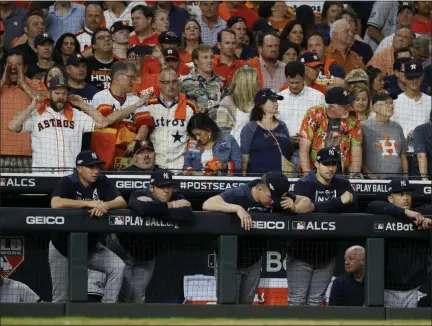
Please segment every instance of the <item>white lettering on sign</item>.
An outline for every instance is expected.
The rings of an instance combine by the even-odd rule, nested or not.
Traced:
[[[65,222],[65,218],[62,216],[27,216],[26,219],[26,224],[35,225],[63,225]]]
[[[388,222],[386,225],[385,231],[414,231],[413,225],[411,224],[407,224],[400,222]]]
[[[286,269],[286,258],[285,256],[282,260],[282,256],[280,252],[276,251],[267,251],[266,256],[266,263],[267,261],[265,268],[266,268],[266,272],[278,272],[282,270],[282,267],[285,271]]]
[[[13,238],[7,237],[9,238],[1,238],[0,241],[0,251],[2,255],[10,255],[14,256],[17,255],[21,255],[23,250],[23,238]]]
[[[252,229],[260,229],[277,230],[281,230],[285,229],[285,222],[283,221],[253,221],[252,224]]]
[[[117,180],[116,183],[116,188],[121,189],[136,189],[145,188],[149,185],[149,181],[133,181]]]
[[[167,221],[163,221],[159,219],[150,217],[145,218],[138,216],[124,216],[124,225],[136,226],[157,227],[168,227],[178,229],[179,227],[178,223],[176,222]]]

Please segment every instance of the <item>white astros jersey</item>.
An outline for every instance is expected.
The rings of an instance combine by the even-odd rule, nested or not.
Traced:
[[[186,152],[187,143],[189,139],[187,132],[187,126],[190,119],[194,114],[198,112],[197,106],[191,101],[186,99],[184,94],[180,94],[179,99],[173,102],[168,109],[161,101],[160,97],[150,100],[148,105],[141,109],[137,110],[135,115],[137,128],[142,125],[154,126],[154,129],[150,135],[150,139],[153,143],[156,155],[155,164],[160,167],[166,169],[173,170],[173,172],[180,172],[184,166],[184,156]]]
[[[95,94],[92,101],[92,106],[106,116],[113,112],[126,108],[138,102],[139,101],[139,97],[135,95],[131,94],[127,94],[125,102],[122,104],[114,97],[109,89],[105,89]],[[134,112],[127,117],[122,120],[124,122],[128,122],[134,124]]]
[[[82,134],[86,132],[92,132],[95,128],[95,121],[91,117],[67,104],[65,108],[62,112],[56,112],[48,105],[33,111],[24,123],[23,128],[21,132],[30,132],[32,147],[32,165],[33,171],[61,174],[69,174],[71,169],[76,167],[76,157],[81,150],[82,140]],[[46,168],[52,168],[48,171]]]

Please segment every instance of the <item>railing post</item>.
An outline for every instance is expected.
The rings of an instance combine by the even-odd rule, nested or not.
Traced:
[[[365,303],[367,307],[384,307],[384,272],[385,260],[384,247],[385,243],[383,238],[376,239],[374,238],[368,238],[366,241],[366,245],[365,252],[366,250],[365,273]]]
[[[69,302],[86,302],[88,299],[88,233],[72,233],[69,234],[68,267],[68,276]]]
[[[220,236],[218,245],[219,251],[217,257],[218,261],[217,286],[217,295],[219,304],[237,304],[237,256],[238,236]]]

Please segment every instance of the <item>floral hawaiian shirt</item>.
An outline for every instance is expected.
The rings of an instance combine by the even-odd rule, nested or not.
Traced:
[[[331,119],[326,115],[326,105],[321,105],[310,108],[306,113],[300,129],[300,135],[312,142],[310,152],[310,158],[311,166],[314,166],[317,156],[318,151],[325,147],[340,146],[341,159],[342,165],[342,172],[346,173],[351,165],[351,147],[362,146],[362,138],[360,122],[352,111],[347,118],[337,119]]]

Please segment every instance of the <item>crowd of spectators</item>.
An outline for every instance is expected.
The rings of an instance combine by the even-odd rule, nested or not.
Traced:
[[[0,2],[1,146],[0,168],[4,171],[37,171],[51,173],[69,173],[75,166],[75,157],[81,150],[93,149],[105,163],[103,169],[150,172],[161,167],[183,175],[260,174],[276,170],[289,175],[306,175],[315,165],[317,154],[322,148],[337,147],[342,156],[339,173],[356,178],[384,178],[397,175],[414,175],[426,180],[432,175],[431,32],[431,1],[399,2],[370,2],[361,7],[353,2],[328,1],[313,7],[292,2],[202,1],[198,2],[138,1],[109,1],[103,2],[59,1],[53,2]]]

